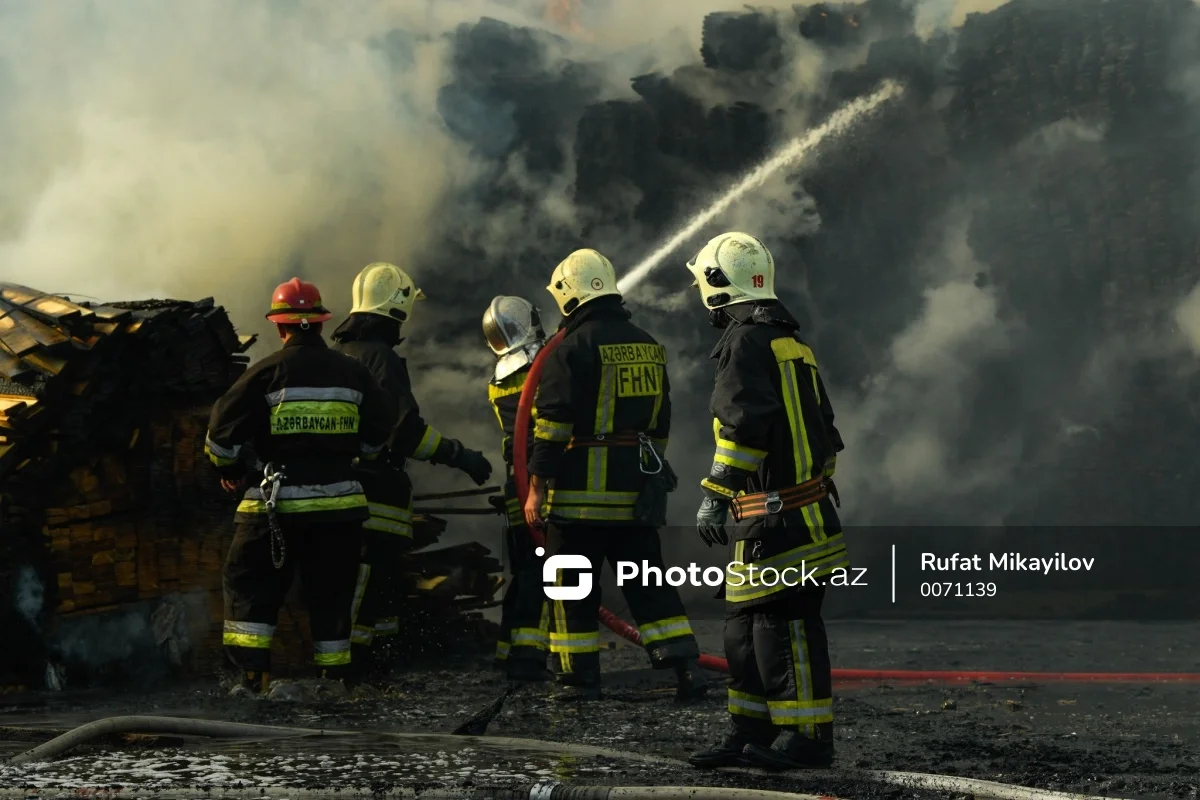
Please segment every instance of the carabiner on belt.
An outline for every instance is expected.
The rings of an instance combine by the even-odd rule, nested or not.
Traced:
[[[639,468],[642,473],[648,475],[657,475],[663,470],[663,461],[657,452],[649,436],[643,432],[638,433],[639,449],[640,455],[648,453],[654,460],[656,467],[652,470],[647,469],[646,464],[648,459],[641,457],[639,459]]]

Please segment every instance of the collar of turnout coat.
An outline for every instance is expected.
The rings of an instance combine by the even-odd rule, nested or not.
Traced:
[[[573,330],[588,320],[603,316],[617,316],[623,319],[631,319],[632,315],[630,311],[624,307],[622,298],[615,296],[604,296],[596,299],[581,306],[562,320],[559,326],[559,330]]]
[[[380,342],[392,347],[399,345],[403,340],[400,336],[401,324],[397,321],[392,320],[376,314],[358,313],[350,315],[333,333],[332,339],[337,342],[360,341],[371,341]]]
[[[717,344],[710,354],[710,358],[717,359],[724,348],[727,340],[740,325],[755,324],[777,325],[795,331],[800,330],[800,325],[784,305],[777,301],[750,301],[732,305],[725,308],[726,313],[734,323],[726,328]]]
[[[326,347],[325,341],[320,334],[312,331],[296,333],[283,343],[284,348],[303,346]]]

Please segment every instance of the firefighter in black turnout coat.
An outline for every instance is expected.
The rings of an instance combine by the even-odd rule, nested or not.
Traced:
[[[849,566],[831,480],[842,443],[812,349],[798,337],[798,323],[774,295],[774,259],[760,240],[736,231],[713,238],[688,265],[714,325],[724,331],[711,356],[717,363],[711,406],[716,447],[710,474],[701,484],[705,495],[697,516],[697,527],[706,544],[729,545],[731,566],[727,572],[725,646],[731,677],[727,701],[732,723],[731,732],[712,748],[691,755],[694,766],[713,767],[746,763],[770,769],[829,767],[833,758],[831,665],[821,611],[825,582],[833,572]],[[727,536],[724,526],[730,514],[736,522],[732,538]]]
[[[542,681],[552,677],[546,667],[548,640],[549,607],[541,581],[541,560],[537,555],[516,491],[513,469],[513,438],[521,394],[534,358],[543,345],[545,337],[537,309],[524,298],[499,295],[492,301],[483,317],[482,326],[485,339],[497,360],[487,394],[501,430],[503,458],[507,466],[507,476],[501,501],[506,520],[505,545],[511,567],[511,579],[504,595],[495,662],[512,681]],[[532,447],[533,428],[529,429],[530,451]]]
[[[493,469],[481,452],[466,449],[457,441],[445,437],[423,419],[412,389],[406,361],[392,349],[401,342],[401,325],[410,318],[415,303],[424,296],[407,274],[393,264],[378,262],[364,267],[352,285],[352,311],[333,335],[335,349],[365,365],[387,395],[398,421],[383,453],[373,461],[360,462],[358,474],[369,502],[370,517],[364,524],[365,546],[353,601],[355,661],[362,667],[385,671],[394,658],[403,586],[400,577],[401,557],[412,546],[412,485],[405,468],[407,458],[447,466],[465,471],[478,486],[485,483]]]
[[[529,467],[530,487],[524,512],[529,525],[548,523],[548,547],[554,555],[584,556],[590,564],[591,591],[582,599],[553,599],[550,650],[560,658],[560,700],[595,699],[600,696],[598,612],[601,604],[599,577],[604,559],[644,562],[665,572],[657,528],[665,524],[666,493],[674,488],[664,457],[670,426],[671,409],[665,349],[633,322],[621,299],[612,263],[600,253],[586,249],[572,253],[556,267],[547,288],[563,313],[564,338],[546,360],[536,398],[535,440]],[[679,699],[698,697],[708,688],[697,664],[699,650],[682,602],[673,586],[635,581],[622,587],[653,667],[676,669]],[[568,585],[559,571],[559,586]]]
[[[205,449],[220,474],[222,488],[232,492],[251,482],[236,512],[237,529],[224,568],[225,616],[223,642],[230,660],[244,671],[242,685],[253,693],[263,691],[269,683],[270,650],[280,607],[299,569],[314,642],[314,660],[319,676],[344,678],[351,662],[351,604],[368,504],[353,467],[353,460],[377,457],[396,422],[396,410],[364,366],[326,347],[320,327],[329,317],[316,286],[295,278],[276,289],[267,319],[275,323],[284,347],[251,366],[212,408]],[[242,450],[248,442],[259,460],[259,473],[279,480],[259,482],[246,474]]]

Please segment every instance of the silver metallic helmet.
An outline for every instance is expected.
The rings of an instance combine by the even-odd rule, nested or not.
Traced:
[[[498,360],[493,380],[499,382],[530,363],[544,342],[545,336],[537,309],[527,300],[514,296],[498,296],[493,299],[483,317],[482,323],[485,339]]]

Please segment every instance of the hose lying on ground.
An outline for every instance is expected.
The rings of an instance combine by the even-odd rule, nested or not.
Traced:
[[[834,668],[833,680],[850,681],[929,681],[953,683],[964,682],[1005,682],[1009,681],[1142,683],[1153,682],[1175,682],[1200,683],[1200,673],[1041,673],[1037,672],[862,670]],[[513,436],[513,458],[514,478],[521,508],[525,505],[528,494],[528,439],[531,414],[545,359],[556,349],[566,331],[560,331],[549,339],[535,357],[525,381],[520,397]],[[605,608],[600,608],[599,620],[616,634],[629,641],[641,645],[640,634],[637,629]],[[713,671],[729,673],[727,659],[703,653],[699,659],[700,666]],[[530,533],[536,546],[545,547],[545,538],[540,530],[530,526]]]
[[[107,735],[129,733],[147,734],[152,733],[204,736],[221,738],[264,737],[288,737],[322,735],[331,733],[323,730],[256,725],[213,720],[152,716],[120,716],[102,719],[83,725],[10,759],[7,763],[14,765],[49,760],[84,743]]]
[[[114,789],[88,788],[85,795],[96,800],[196,800],[199,796],[209,800],[422,800],[637,800],[643,798],[658,800],[833,800],[823,796],[762,790],[720,787],[686,786],[619,787],[613,786],[584,786],[564,784],[539,784],[525,787],[488,787],[415,789],[405,787],[386,790],[364,789],[306,789],[279,787],[172,789],[123,787]],[[0,800],[69,800],[78,800],[80,790],[53,787],[45,789],[0,788]]]
[[[400,788],[390,791],[339,789],[310,790],[275,787],[237,789],[205,788],[205,798],[294,798],[301,800],[380,797],[413,798],[509,798],[516,800],[613,800],[644,797],[671,800],[783,800],[787,798],[818,799],[813,795],[718,787],[629,787],[541,784],[521,788],[453,789],[422,791]],[[8,761],[12,765],[46,760],[99,737],[116,733],[166,733],[232,738],[259,736],[284,737],[357,735],[365,732],[336,731],[243,724],[211,720],[146,716],[128,716],[103,719],[84,725]],[[1113,800],[960,777],[889,771],[866,771],[859,773],[839,773],[842,779],[859,775],[865,780],[912,788],[971,795],[992,800]],[[380,733],[383,738],[457,746],[471,745],[530,753],[550,753],[592,758],[599,757],[691,769],[687,762],[664,757],[591,746],[506,737],[484,737],[431,733]],[[192,800],[197,790],[125,787],[111,793],[122,798],[152,798]],[[43,800],[56,797],[78,797],[76,789],[25,789],[0,787],[0,799],[37,797]],[[719,771],[782,778],[788,775],[744,768],[727,768]],[[101,788],[88,790],[89,797],[103,798],[110,792]]]

